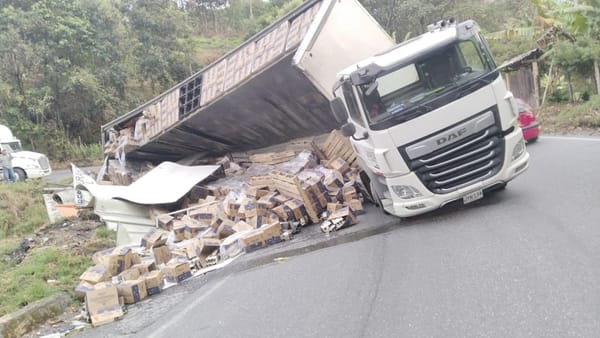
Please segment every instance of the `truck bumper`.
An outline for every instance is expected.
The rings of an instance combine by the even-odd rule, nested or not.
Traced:
[[[436,194],[432,193],[425,187],[414,173],[397,177],[385,178],[385,184],[389,187],[402,185],[415,187],[422,195],[412,199],[401,199],[398,195],[397,197],[391,188],[380,201],[387,212],[400,217],[409,217],[425,213],[439,208],[452,202],[461,201],[467,196],[474,194],[479,197],[479,191],[484,195],[488,192],[497,188],[502,187],[508,182],[525,171],[529,165],[529,155],[524,146],[524,142],[521,130],[517,128],[516,130],[505,137],[505,156],[503,166],[499,172],[494,176],[446,194]],[[515,148],[523,146],[523,151],[520,155],[513,159],[513,152]]]
[[[27,173],[27,178],[31,179],[38,178],[46,177],[52,173],[52,169],[50,168],[44,169],[38,168],[34,168],[32,169],[25,169],[26,175]]]

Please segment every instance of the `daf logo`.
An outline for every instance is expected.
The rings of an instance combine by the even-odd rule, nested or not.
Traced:
[[[436,144],[438,145],[442,145],[444,144],[460,138],[467,133],[467,129],[466,128],[462,128],[458,130],[447,135],[436,140]]]

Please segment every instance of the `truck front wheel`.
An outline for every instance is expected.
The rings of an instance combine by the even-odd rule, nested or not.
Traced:
[[[20,168],[15,168],[13,169],[16,177],[17,182],[18,181],[24,181],[27,177],[27,176],[24,170]]]

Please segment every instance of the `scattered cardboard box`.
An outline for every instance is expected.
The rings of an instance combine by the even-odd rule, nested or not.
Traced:
[[[182,217],[182,220],[186,221],[185,220],[184,218],[188,217],[191,219],[197,222],[201,225],[210,225],[215,215],[212,211],[211,213],[207,208],[203,208],[201,209],[192,210],[189,212],[189,216],[185,215],[187,216]]]
[[[278,243],[282,241],[281,237],[282,231],[281,226],[279,222],[271,222],[273,223],[267,225],[263,225],[260,229],[260,231],[261,231],[266,245],[270,245]]]
[[[163,268],[161,270],[164,274],[167,281],[173,283],[180,283],[186,279],[191,278],[191,272],[190,267],[188,262],[179,262],[175,261],[168,264]]]
[[[162,292],[164,285],[164,273],[159,270],[151,271],[141,277],[145,283],[148,296],[154,295]]]
[[[327,213],[330,215],[334,213],[336,211],[344,207],[345,206],[340,203],[328,203],[327,206]]]
[[[282,204],[270,210],[279,217],[282,221],[294,220],[294,213],[292,209],[289,206]]]
[[[94,284],[86,281],[81,281],[75,288],[75,294],[78,299],[83,300],[85,299],[86,292],[94,289]]]
[[[222,239],[228,237],[236,232],[234,228],[235,224],[236,223],[228,219],[225,219],[220,225],[217,230],[217,233],[220,239]]]
[[[330,161],[328,161],[326,165],[327,167],[337,171],[342,175],[346,175],[350,170],[351,169],[347,162],[342,159],[338,157]]]
[[[140,276],[140,270],[139,272],[138,268],[134,268],[132,267],[122,272],[118,275],[121,279],[122,280],[135,280],[139,278]]]
[[[172,231],[174,235],[174,241],[177,242],[181,241],[185,239],[186,223],[180,220],[174,220],[173,223],[172,227]]]
[[[264,238],[263,232],[259,229],[251,230],[243,234],[239,240],[242,248],[248,253],[265,247],[266,245]]]
[[[255,229],[254,228],[254,227],[246,222],[244,221],[239,221],[231,228],[237,232],[238,232]]]
[[[139,302],[147,297],[147,293],[145,281],[141,279],[137,279],[135,280],[126,280],[122,282],[117,285],[118,295],[124,298],[124,304],[133,304]]]
[[[154,261],[146,261],[141,263],[133,265],[131,268],[133,269],[133,268],[137,269],[140,275],[143,275],[151,271],[156,269]]]
[[[242,218],[245,218],[256,217],[258,213],[256,200],[252,199],[245,199],[241,204],[241,205],[238,211],[238,216]]]
[[[208,264],[207,258],[214,253],[218,251],[221,245],[221,240],[214,238],[204,238],[200,240],[200,251],[198,257],[199,263],[201,267],[205,267],[209,265]]]
[[[168,238],[169,233],[168,232],[158,228],[154,228],[150,230],[142,237],[140,245],[142,247],[149,249],[153,247],[160,246],[165,244]]]
[[[92,284],[96,284],[107,280],[111,277],[110,272],[105,267],[98,265],[88,268],[79,278],[80,280],[88,282]]]
[[[365,213],[365,211],[361,201],[357,199],[351,199],[346,203],[350,208],[356,215],[360,215]]]
[[[90,290],[86,292],[85,301],[87,311],[89,314],[93,326],[97,326],[112,322],[117,318],[123,315],[123,310],[119,302],[119,295],[116,287],[111,286],[98,289]]]
[[[156,217],[159,227],[163,229],[170,230],[172,229],[172,221],[176,219],[172,216],[167,214],[164,214],[157,217]]]
[[[134,263],[135,258],[133,253],[129,247],[123,246],[104,250],[95,253],[92,257],[95,264],[105,267],[108,271],[111,276],[114,276],[131,267]]]
[[[296,199],[292,199],[292,200],[285,202],[285,206],[289,207],[293,214],[293,216],[292,220],[301,221],[299,220],[305,219],[306,216],[307,218],[307,212],[304,203],[300,200]]]
[[[154,257],[154,259],[156,265],[165,264],[171,259],[171,252],[168,246],[166,245],[162,245],[162,246],[152,248],[152,252]]]
[[[192,238],[178,243],[178,248],[182,249],[185,254],[185,258],[190,260],[200,256],[201,254],[202,249],[202,245],[203,245],[201,240],[196,238]]]

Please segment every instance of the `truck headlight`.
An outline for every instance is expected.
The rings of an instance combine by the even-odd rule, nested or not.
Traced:
[[[518,158],[524,153],[525,149],[525,144],[523,138],[521,138],[518,142],[513,149],[512,156],[512,161],[516,160]]]
[[[395,195],[402,199],[410,199],[422,196],[422,195],[419,190],[412,186],[408,185],[392,185],[391,188]]]

